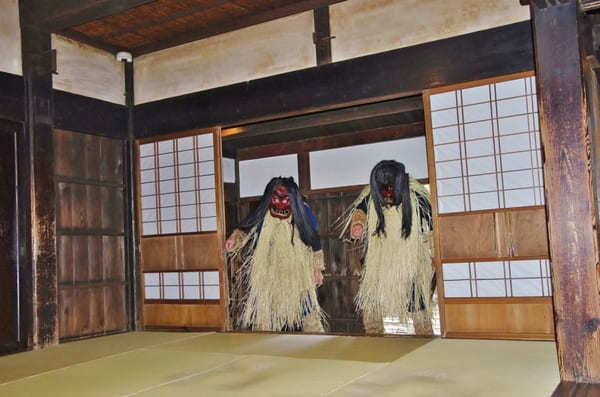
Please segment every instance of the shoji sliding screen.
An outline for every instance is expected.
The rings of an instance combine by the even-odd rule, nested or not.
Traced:
[[[463,337],[553,339],[553,326],[550,273],[544,200],[543,160],[538,118],[535,76],[530,72],[432,90],[424,93],[434,221],[435,261],[437,268],[443,335],[450,337]]]
[[[224,329],[226,325],[226,289],[223,252],[224,225],[220,129],[193,131],[167,138],[143,140],[138,143],[138,195],[140,243],[140,261],[143,274],[142,283],[144,298],[143,322],[146,327],[178,327],[212,329]]]

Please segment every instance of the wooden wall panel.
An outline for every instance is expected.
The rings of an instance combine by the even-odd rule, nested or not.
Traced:
[[[125,289],[122,285],[104,286],[104,304],[103,302],[105,324],[104,322],[104,329],[108,330],[125,329],[128,325],[128,314],[126,308],[126,306],[122,303],[126,301],[127,295]]]
[[[530,207],[494,210],[471,213],[462,213],[439,216],[439,222],[440,256],[442,261],[451,260],[473,261],[500,258],[513,258],[548,257],[548,238],[546,224],[545,207]]]
[[[181,243],[178,245],[180,254],[181,267],[184,269],[213,269],[217,268],[220,262],[219,257],[221,254],[221,247],[218,236],[214,233],[208,234],[184,235],[179,237]]]
[[[72,283],[74,279],[73,254],[73,237],[66,235],[59,235],[57,238],[57,251],[58,283]]]
[[[145,327],[165,327],[213,329],[222,329],[215,324],[223,324],[225,316],[222,305],[209,305],[163,304],[145,304],[143,316]]]
[[[125,281],[126,277],[125,273],[124,252],[124,238],[120,236],[102,236],[102,242],[103,246],[102,250],[103,254],[103,263],[102,267],[104,280],[118,280]]]
[[[59,331],[61,340],[126,330],[128,326],[126,283],[124,250],[123,143],[116,140],[66,131],[55,130],[54,143],[59,157],[55,169],[57,200],[57,226],[59,305]]]
[[[442,259],[485,258],[496,257],[498,249],[496,242],[496,224],[493,213],[479,213],[454,216],[440,217],[439,222],[440,250]]]
[[[73,295],[74,289],[69,289],[59,288],[58,295],[58,307],[59,329],[59,333],[63,338],[72,336],[74,327],[75,317],[73,314],[73,307],[71,303],[74,299],[73,300]]]
[[[178,262],[176,242],[176,236],[162,236],[160,237],[145,237],[140,240],[140,264],[142,271],[174,270],[178,269]]]
[[[101,220],[100,225],[101,229],[112,231],[112,232],[122,234],[124,231],[124,210],[123,206],[124,200],[122,187],[117,188],[113,187],[103,186],[100,190],[100,199],[101,203],[100,207],[101,211],[101,216],[98,218]]]
[[[147,237],[141,238],[140,248],[141,254],[140,261],[143,271],[185,270],[186,269],[194,270],[211,269],[217,269],[220,262],[219,256],[221,253],[218,236],[214,233],[206,233],[204,234],[172,235],[165,236]]]
[[[512,256],[541,256],[543,257],[548,255],[548,242],[546,214],[544,208],[538,208],[529,210],[515,211],[508,213],[510,226],[511,246],[511,252]]]
[[[444,306],[446,336],[450,337],[520,339],[541,339],[554,340],[554,330],[552,301],[550,297],[539,298],[506,299],[502,298],[476,299],[446,299]]]
[[[87,282],[89,275],[89,249],[88,242],[89,236],[81,235],[72,236],[73,246],[73,261],[72,265],[74,269],[74,274],[73,279],[74,283],[81,282]]]

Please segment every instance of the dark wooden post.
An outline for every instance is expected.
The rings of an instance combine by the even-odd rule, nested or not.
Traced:
[[[142,281],[143,276],[140,269],[139,260],[139,242],[137,236],[138,223],[137,190],[136,172],[137,168],[134,121],[134,63],[123,61],[125,80],[125,95],[128,112],[127,137],[124,143],[125,160],[124,175],[126,192],[124,196],[125,220],[125,259],[128,284],[128,302],[129,328],[133,330],[142,330]]]
[[[331,41],[332,37],[330,31],[330,27],[329,6],[314,9],[314,26],[313,41],[315,45],[317,65],[327,64],[332,62]]]
[[[531,3],[532,12],[542,141],[545,158],[544,168],[552,271],[553,294],[560,375],[563,382],[600,383],[600,300],[597,277],[598,249],[595,239],[595,222],[588,149],[588,139],[577,18],[577,0],[548,3],[537,0]]]
[[[24,287],[27,299],[31,298],[31,334],[27,336],[29,345],[40,347],[58,342],[57,305],[56,217],[54,175],[53,116],[52,71],[54,66],[50,34],[40,29],[36,22],[36,17],[26,1],[20,1],[21,38],[25,92],[25,131],[20,144],[20,181],[24,187],[20,192],[25,194],[20,198],[21,208],[26,214],[26,221],[30,226],[25,235],[25,240],[20,241],[21,256],[29,259],[31,279]],[[23,253],[30,249],[31,254]]]
[[[298,177],[299,179],[298,184],[300,189],[303,194],[306,194],[310,189],[310,169],[309,152],[305,151],[298,153],[298,173],[299,173]]]

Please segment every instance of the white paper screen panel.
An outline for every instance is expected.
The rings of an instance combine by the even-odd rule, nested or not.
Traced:
[[[535,86],[535,77],[527,77],[430,95],[430,104],[439,213],[462,212],[466,211],[540,205],[544,205],[542,163],[538,113]]]
[[[216,196],[213,133],[198,135],[143,144],[139,145],[140,187],[142,218],[142,236],[211,231],[216,231]]]
[[[545,259],[502,261],[486,262],[443,263],[444,294],[446,298],[507,297],[552,296],[550,266],[549,260]]]
[[[365,184],[369,183],[370,173],[373,167],[381,160],[396,160],[404,164],[408,173],[413,177],[419,179],[428,177],[427,158],[425,137],[412,138],[368,144],[310,152],[310,167],[311,189],[317,189]]]
[[[258,159],[239,161],[240,197],[246,197],[261,196],[264,192],[265,187],[273,177],[293,177],[298,184],[298,162],[296,154],[276,156]]]
[[[223,179],[224,183],[234,183],[236,182],[235,171],[235,159],[222,157],[222,159]]]
[[[212,300],[220,300],[219,279],[219,271],[214,271],[196,271],[174,272],[148,272],[144,273],[144,291],[146,300],[177,301]]]

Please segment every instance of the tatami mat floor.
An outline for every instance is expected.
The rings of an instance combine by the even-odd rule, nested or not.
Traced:
[[[549,342],[425,339],[406,337],[385,338],[303,335],[139,332],[116,335],[65,344],[38,351],[0,357],[0,396],[78,396],[262,396],[413,396],[476,397],[501,396],[548,397],[559,382],[555,345]]]

